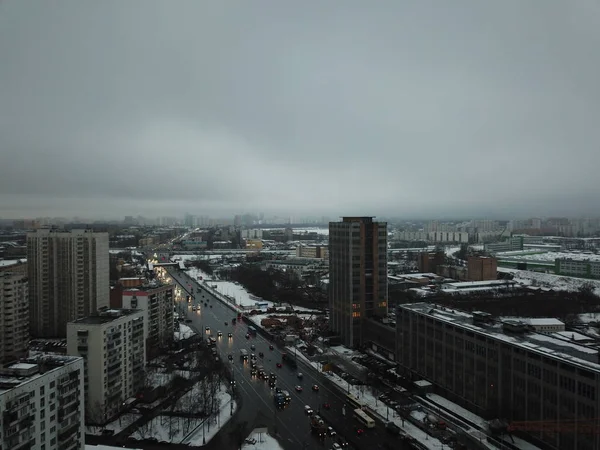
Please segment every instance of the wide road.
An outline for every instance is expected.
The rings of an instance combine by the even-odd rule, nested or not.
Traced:
[[[200,305],[200,311],[192,311],[191,304],[188,309],[188,316],[195,328],[202,331],[207,336],[217,337],[218,330],[224,335],[217,339],[217,348],[222,359],[226,361],[229,354],[233,355],[232,367],[237,390],[242,396],[243,406],[235,419],[257,426],[264,424],[276,434],[285,450],[308,449],[318,447],[331,448],[336,439],[328,438],[322,442],[311,432],[309,419],[304,410],[305,405],[311,406],[336,432],[357,449],[375,449],[384,448],[385,442],[395,449],[411,448],[407,444],[386,432],[382,423],[376,420],[376,427],[368,430],[361,437],[357,436],[355,429],[359,424],[352,418],[352,408],[345,404],[345,394],[335,387],[327,377],[298,359],[298,369],[292,369],[284,364],[282,368],[277,368],[276,364],[281,361],[282,353],[275,345],[273,350],[268,349],[271,343],[259,334],[247,340],[248,326],[242,322],[232,325],[231,319],[236,315],[229,307],[217,299],[186,274],[173,270],[169,270],[170,275],[185,289],[189,291],[193,287],[195,304]],[[263,366],[267,374],[272,372],[277,375],[277,386],[291,394],[292,400],[289,406],[283,411],[277,409],[274,403],[273,392],[265,381],[252,377],[250,373],[250,361],[243,363],[240,358],[240,349],[257,354],[257,366]],[[295,392],[295,385],[303,386],[303,392]],[[313,392],[311,388],[315,384],[319,386],[319,392]],[[321,407],[326,402],[332,406],[327,410]],[[303,372],[302,380],[297,377],[297,372]],[[206,326],[210,327],[210,333],[205,332]],[[264,353],[264,358],[258,357],[260,352]],[[228,338],[228,333],[232,333],[232,338]],[[251,345],[255,345],[255,350],[251,350]]]

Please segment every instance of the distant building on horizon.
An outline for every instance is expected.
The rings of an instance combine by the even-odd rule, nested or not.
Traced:
[[[99,309],[108,308],[110,295],[109,276],[109,244],[108,233],[88,230],[74,230],[70,232],[46,228],[27,234],[27,257],[29,281],[30,319],[30,331],[33,336],[42,338],[65,337],[68,322],[95,314]]]
[[[374,222],[372,217],[344,217],[341,222],[329,222],[329,300],[330,328],[334,333],[339,334],[342,344],[351,347],[359,347],[363,342],[365,319],[372,318],[382,318],[387,315],[388,292],[387,277],[387,222]]]

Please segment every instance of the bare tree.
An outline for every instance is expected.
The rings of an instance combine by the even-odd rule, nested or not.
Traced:
[[[86,409],[85,420],[86,424],[98,426],[101,426],[105,424],[106,419],[103,406],[101,402],[96,401],[87,405]]]

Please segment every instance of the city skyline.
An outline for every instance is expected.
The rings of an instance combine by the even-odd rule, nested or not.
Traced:
[[[131,209],[142,215],[166,215],[196,210],[214,216],[230,216],[243,209],[261,210],[269,214],[315,214],[336,217],[358,213],[379,216],[534,216],[590,215],[599,209],[595,169],[600,166],[597,119],[600,114],[599,66],[596,55],[600,32],[597,26],[598,5],[591,2],[551,3],[542,8],[513,0],[491,4],[462,0],[445,9],[428,2],[384,2],[376,8],[357,1],[313,5],[264,1],[250,3],[239,1],[223,3],[103,2],[95,4],[67,1],[56,3],[7,1],[0,4],[0,147],[0,217],[127,215]]]

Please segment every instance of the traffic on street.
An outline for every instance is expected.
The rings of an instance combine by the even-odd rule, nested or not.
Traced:
[[[293,450],[319,447],[328,448],[384,449],[391,448],[397,449],[410,448],[410,444],[387,432],[384,423],[378,420],[359,422],[348,397],[323,374],[293,355],[287,353],[255,331],[251,324],[244,323],[230,307],[217,299],[203,286],[183,272],[170,269],[169,274],[190,296],[190,302],[187,306],[187,322],[209,342],[213,342],[220,359],[230,362],[234,388],[242,398],[242,407],[235,419],[258,426],[266,425],[285,449]],[[288,361],[283,358],[294,359],[298,367]]]

